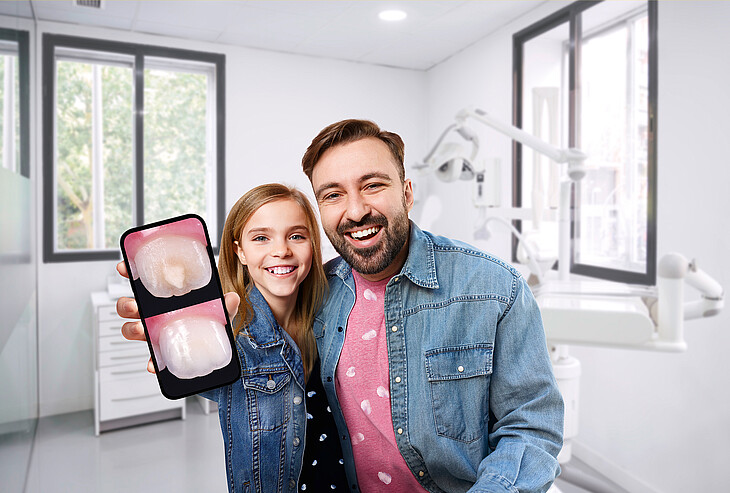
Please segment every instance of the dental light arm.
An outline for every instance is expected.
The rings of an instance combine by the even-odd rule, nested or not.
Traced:
[[[483,110],[476,108],[465,108],[458,112],[455,118],[458,124],[463,125],[469,117],[484,124],[522,144],[527,146],[558,163],[568,163],[568,175],[571,180],[577,181],[585,177],[585,169],[583,162],[588,156],[578,149],[560,149],[540,139],[517,127],[505,123],[491,116]]]

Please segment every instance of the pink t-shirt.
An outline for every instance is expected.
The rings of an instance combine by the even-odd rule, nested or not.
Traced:
[[[349,317],[345,339],[336,371],[336,387],[342,411],[350,434],[357,476],[361,492],[425,492],[411,472],[397,448],[390,405],[388,356],[384,312],[384,292],[389,279],[371,283],[353,271],[356,288],[356,301]]]

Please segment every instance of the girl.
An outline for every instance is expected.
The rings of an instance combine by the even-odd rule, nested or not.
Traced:
[[[219,417],[224,440],[229,491],[243,492],[316,491],[347,490],[342,454],[334,421],[329,412],[319,373],[319,362],[312,330],[314,317],[325,297],[327,286],[322,264],[319,229],[312,207],[302,191],[279,184],[268,184],[254,188],[240,198],[230,211],[223,229],[218,268],[224,292],[235,291],[242,298],[238,313],[232,321],[242,371],[240,380],[233,384],[202,394],[218,403]]]

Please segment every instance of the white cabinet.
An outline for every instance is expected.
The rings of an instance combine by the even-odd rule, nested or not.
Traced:
[[[94,339],[94,419],[96,436],[102,431],[154,421],[179,417],[185,420],[185,399],[169,400],[161,394],[156,377],[146,371],[149,353],[147,344],[139,341],[128,341],[121,335],[121,326],[125,321],[116,314],[116,299],[112,299],[107,292],[97,292],[91,294],[92,304]]]

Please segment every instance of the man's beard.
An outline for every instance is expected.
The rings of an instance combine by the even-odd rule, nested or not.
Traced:
[[[326,234],[337,253],[356,271],[361,274],[372,275],[382,272],[392,263],[409,238],[410,228],[407,212],[405,210],[394,218],[391,224],[384,215],[374,216],[370,214],[363,217],[359,222],[347,221],[338,225],[336,232],[325,230]],[[364,226],[365,225],[378,225],[382,227],[383,237],[379,243],[367,248],[354,248],[344,237],[345,231]]]

